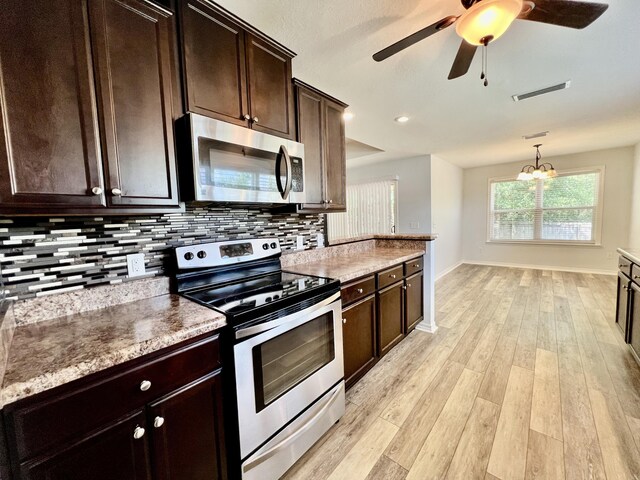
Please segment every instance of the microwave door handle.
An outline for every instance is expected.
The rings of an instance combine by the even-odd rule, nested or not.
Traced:
[[[282,159],[284,158],[284,154],[283,149],[286,148],[282,145],[278,153],[275,164],[275,170],[276,184],[279,192],[283,199],[286,199],[285,191],[286,187],[286,181],[284,186],[282,183],[281,177],[282,163]],[[288,180],[288,174],[287,177]]]
[[[289,195],[292,188],[293,176],[292,166],[292,162],[287,150],[285,146],[281,145],[281,150],[285,159],[287,171],[287,178],[283,195],[283,199],[287,199]]]

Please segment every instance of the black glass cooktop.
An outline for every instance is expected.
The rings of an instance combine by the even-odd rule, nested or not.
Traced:
[[[329,288],[337,288],[337,281],[325,278],[297,274],[279,271],[274,273],[251,278],[247,280],[210,288],[205,288],[183,293],[186,297],[211,307],[225,314],[230,319],[252,312],[258,315],[267,314],[284,306],[310,298]]]

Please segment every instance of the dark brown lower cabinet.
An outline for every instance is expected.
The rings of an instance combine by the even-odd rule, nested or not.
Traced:
[[[117,479],[128,480],[146,480],[151,478],[148,445],[144,438],[135,439],[132,433],[137,428],[146,429],[144,411],[139,410],[90,435],[63,449],[44,457],[22,464],[20,468],[20,478],[32,480],[113,480]]]
[[[618,273],[617,303],[616,324],[624,336],[625,341],[628,341],[628,316],[629,294],[631,283],[630,279],[622,273]]]
[[[423,274],[419,273],[405,279],[405,321],[405,332],[408,333],[413,330],[418,323],[423,319]]]
[[[377,317],[379,329],[378,348],[380,356],[383,356],[404,337],[404,283],[401,281],[393,285],[380,291],[377,296]]]
[[[630,332],[629,333],[629,343],[638,360],[640,361],[640,286],[635,283],[631,284],[629,307],[629,319],[628,323]]]
[[[164,397],[151,405],[149,409],[149,424],[152,429],[151,437],[153,456],[154,478],[158,480],[206,480],[227,478],[224,451],[224,434],[221,422],[222,414],[222,396],[220,376],[217,372]]]
[[[348,307],[343,310],[343,335],[345,380],[347,387],[351,385],[367,371],[376,361],[376,306],[375,295],[372,295]]]

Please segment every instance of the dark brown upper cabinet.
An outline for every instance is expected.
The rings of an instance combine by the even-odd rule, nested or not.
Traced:
[[[294,80],[297,117],[297,140],[305,145],[305,187],[307,202],[299,207],[301,212],[317,212],[346,211],[346,158],[345,129],[343,115],[347,105],[296,79]]]
[[[172,111],[175,57],[172,49],[174,34],[172,14],[137,0],[99,0],[90,2],[90,18],[92,27],[92,44],[95,56],[96,83],[98,88],[98,100],[103,136],[106,193],[109,206],[178,206]]]
[[[205,0],[188,0],[181,3],[180,10],[181,38],[186,110],[267,133],[290,139],[295,138],[295,122],[291,62],[294,54],[220,7]]]
[[[170,12],[140,0],[91,0],[50,2],[45,0],[7,0],[0,10],[0,87],[3,100],[0,124],[0,214],[96,214],[144,213],[177,210],[178,205],[172,120],[173,114],[173,90],[176,85],[174,21]]]
[[[0,54],[2,113],[0,119],[0,211],[18,211],[31,208],[52,209],[71,207],[98,207],[106,205],[103,193],[94,195],[91,188],[98,187],[102,191],[102,174],[97,115],[93,89],[93,73],[89,37],[89,23],[86,3],[75,0],[45,1],[6,0],[0,9]]]

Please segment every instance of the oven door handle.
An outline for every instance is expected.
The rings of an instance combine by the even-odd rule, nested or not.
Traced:
[[[335,391],[326,401],[325,405],[321,407],[319,411],[310,418],[304,425],[287,437],[243,467],[243,471],[246,472],[267,460],[289,445],[310,428],[314,425],[318,418],[320,418],[332,405],[338,397],[342,390],[341,386],[338,386]]]
[[[266,323],[248,327],[238,330],[235,334],[235,339],[240,339],[264,332],[285,324],[297,318],[302,314],[306,315],[311,314],[321,309],[339,299],[341,294],[338,292],[309,308]]]

